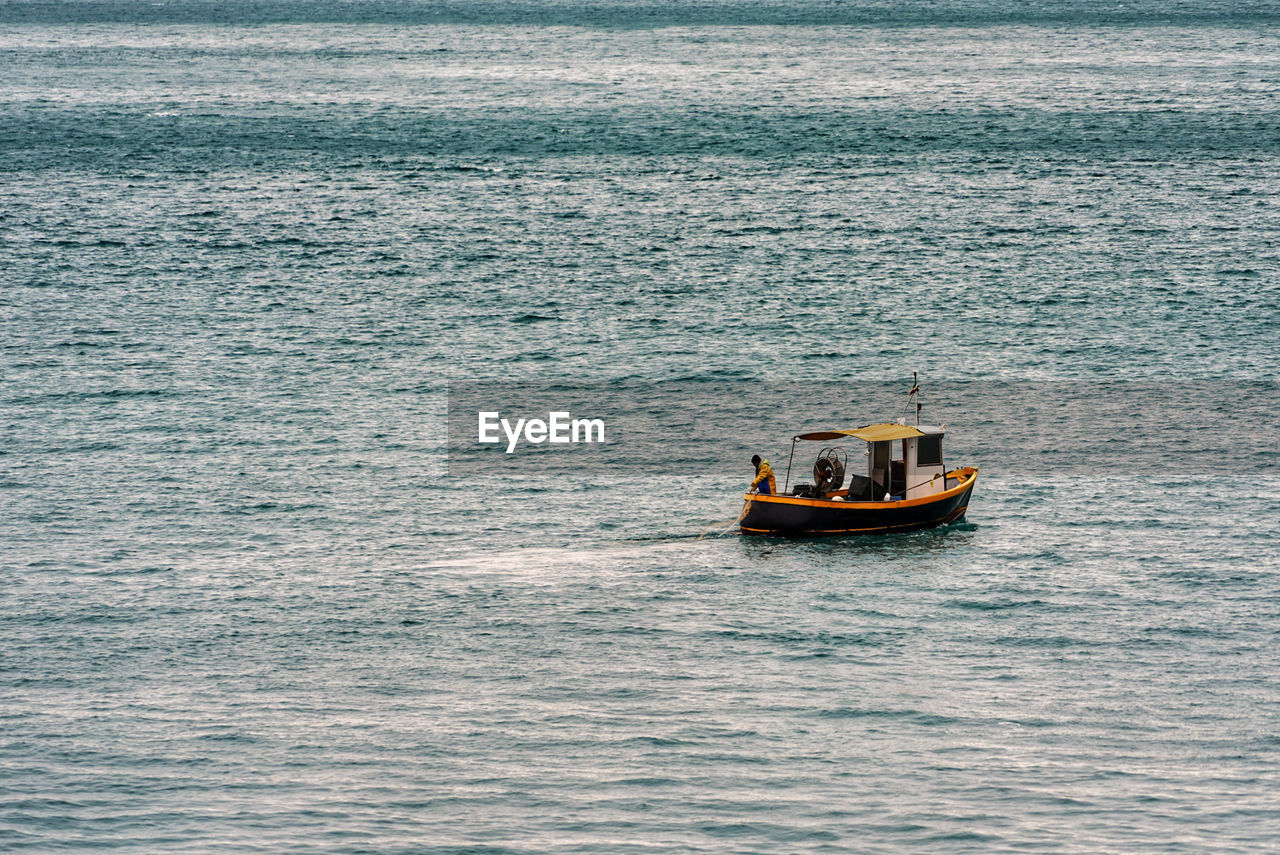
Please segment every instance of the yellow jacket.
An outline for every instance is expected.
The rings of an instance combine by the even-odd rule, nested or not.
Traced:
[[[770,494],[776,494],[776,480],[769,463],[766,459],[762,461],[756,471],[756,476],[750,485],[749,490],[755,490],[761,482],[767,481]]]

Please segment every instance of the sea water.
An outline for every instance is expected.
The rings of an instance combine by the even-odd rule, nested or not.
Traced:
[[[1280,10],[1273,4],[669,2],[9,3],[0,3],[0,842],[4,851],[502,853],[639,852],[1264,852],[1279,847],[1280,419]],[[926,421],[947,423],[946,462],[982,468],[966,521],[944,529],[854,540],[768,541],[732,532],[755,452],[784,476],[794,433],[899,417],[913,370],[922,376]],[[478,455],[465,448],[481,399],[515,419],[564,409],[605,422],[604,446]],[[789,484],[808,479],[814,448],[800,448]]]

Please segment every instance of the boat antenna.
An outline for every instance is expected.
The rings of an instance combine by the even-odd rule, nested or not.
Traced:
[[[920,424],[920,414],[922,406],[919,400],[919,391],[918,372],[913,372],[913,385],[908,394],[908,399],[899,422],[905,425],[907,412],[913,402],[915,406],[915,422],[917,426]]]
[[[912,392],[915,398],[915,411],[916,425],[919,426],[920,422],[920,415],[922,408],[922,404],[919,395],[919,385],[917,372],[913,372],[913,388]]]

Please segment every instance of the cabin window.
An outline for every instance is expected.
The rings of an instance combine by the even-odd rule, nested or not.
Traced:
[[[936,466],[942,464],[942,436],[922,436],[917,439],[917,451],[916,466]]]

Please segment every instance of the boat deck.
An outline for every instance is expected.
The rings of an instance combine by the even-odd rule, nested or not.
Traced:
[[[948,494],[966,488],[976,476],[978,471],[976,467],[961,467],[945,473],[945,486],[937,492],[929,495],[909,499],[900,496],[889,499],[848,499],[848,488],[826,493],[823,497],[809,496],[799,496],[792,494],[769,494],[749,493],[744,497],[749,501],[761,501],[791,504],[812,504],[817,506],[882,508],[894,505],[906,507],[934,502]]]

